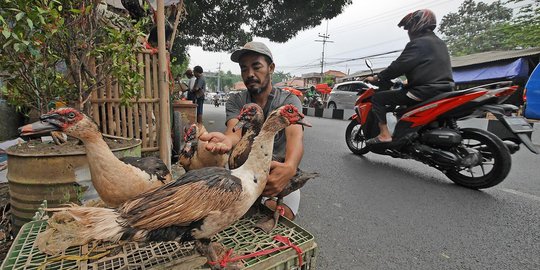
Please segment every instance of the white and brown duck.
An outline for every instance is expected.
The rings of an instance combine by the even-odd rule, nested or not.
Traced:
[[[240,167],[246,161],[252,147],[254,139],[259,133],[264,122],[264,113],[260,106],[254,103],[244,105],[242,112],[238,117],[239,121],[235,128],[236,129],[243,128],[243,134],[241,140],[236,145],[231,152],[228,162],[229,169],[234,169]],[[296,173],[284,188],[276,197],[276,206],[272,217],[264,218],[255,225],[266,232],[272,231],[277,226],[281,212],[280,210],[283,205],[283,198],[293,192],[304,186],[309,180],[319,176],[319,174],[315,172],[308,172],[298,169]],[[280,162],[284,162],[284,160],[272,155],[272,160]]]
[[[210,242],[211,237],[232,224],[242,217],[260,196],[264,189],[270,168],[275,134],[289,125],[294,124],[309,125],[302,122],[303,115],[292,105],[286,105],[272,112],[253,141],[252,148],[247,159],[243,165],[233,170],[217,167],[208,167],[187,172],[175,181],[142,194],[126,202],[117,209],[76,206],[56,209],[70,215],[81,224],[77,231],[85,241],[100,240],[117,241],[121,239],[140,241],[156,241],[173,240],[186,241],[196,239],[210,261],[217,261],[217,256]]]
[[[100,197],[107,206],[116,207],[144,192],[172,181],[172,176],[163,161],[156,157],[146,157],[142,158],[128,157],[118,159],[109,148],[95,122],[90,118],[74,108],[59,108],[41,116],[39,121],[22,127],[18,130],[23,135],[55,131],[60,131],[70,136],[77,138],[83,142],[87,156],[93,185]]]

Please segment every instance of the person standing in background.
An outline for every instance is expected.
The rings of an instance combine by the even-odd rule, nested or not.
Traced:
[[[195,85],[196,78],[195,78],[192,70],[191,69],[187,69],[184,74],[188,79],[187,99],[190,100],[194,101],[195,99],[194,95],[192,91]]]
[[[192,92],[194,96],[194,103],[197,104],[197,123],[202,124],[203,106],[205,97],[206,85],[205,79],[203,75],[203,68],[200,66],[195,66],[193,70],[196,79],[193,89],[192,87]]]

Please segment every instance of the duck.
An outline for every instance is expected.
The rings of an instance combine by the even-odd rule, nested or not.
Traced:
[[[203,141],[198,138],[206,133],[206,129],[201,124],[193,124],[185,130],[184,137],[184,145],[180,153],[178,162],[186,171],[215,166],[220,167],[224,167],[228,166],[229,169],[235,169],[245,162],[249,153],[254,137],[259,133],[264,121],[263,109],[255,103],[250,103],[243,106],[240,113],[237,117],[239,121],[232,131],[243,129],[244,133],[240,140],[233,149],[229,153],[219,154],[206,150],[207,141]]]
[[[309,123],[303,122],[304,115],[292,105],[285,105],[272,112],[263,125],[260,132],[253,140],[252,148],[247,159],[242,166],[232,170],[221,167],[210,167],[189,171],[174,181],[155,189],[145,192],[126,202],[116,209],[111,208],[89,207],[75,205],[47,210],[67,214],[80,224],[76,231],[81,242],[86,243],[95,240],[116,242],[120,240],[143,241],[168,241],[175,240],[181,242],[195,240],[198,251],[206,255],[209,262],[217,262],[218,258],[210,239],[217,233],[231,225],[242,217],[261,195],[266,184],[271,162],[275,134],[289,125],[296,124],[311,126]]]
[[[207,133],[205,127],[200,124],[192,124],[191,126],[187,127],[184,132],[184,145],[179,155],[178,163],[187,171],[198,169],[205,167],[226,167],[229,154],[219,154],[208,151],[205,147],[208,142],[199,140],[199,137],[203,134]]]
[[[89,117],[76,109],[68,107],[63,107],[49,112],[41,116],[39,121],[19,128],[20,135],[26,135],[54,131],[59,131],[78,139],[83,143],[86,151],[92,183],[102,201],[109,207],[116,207],[144,192],[173,181],[171,174],[165,163],[157,157],[150,156],[141,158],[129,157],[118,159],[107,145],[96,123]]]
[[[262,108],[254,103],[244,105],[242,110],[243,112],[238,116],[239,122],[234,128],[236,130],[243,128],[247,129],[246,130],[241,139],[232,150],[228,162],[229,169],[235,169],[241,166],[246,160],[252,147],[253,140],[261,130],[262,125],[264,122],[264,114]],[[276,197],[276,206],[272,217],[266,217],[256,223],[257,227],[268,233],[277,227],[281,214],[281,210],[283,206],[283,198],[293,192],[303,187],[306,183],[308,181],[319,176],[318,172],[306,172],[298,168],[296,173],[284,188]],[[280,162],[284,162],[284,159],[273,155],[272,160]]]

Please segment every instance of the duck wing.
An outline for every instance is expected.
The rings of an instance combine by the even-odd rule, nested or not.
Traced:
[[[205,218],[210,212],[221,211],[229,207],[240,198],[242,191],[241,179],[235,176],[231,175],[230,171],[224,168],[212,167],[189,171],[176,180],[158,188],[142,194],[134,199],[127,202],[120,209],[121,216],[133,227],[141,229],[153,230],[166,227],[173,225],[180,226],[187,226],[192,223]]]
[[[243,165],[247,159],[251,150],[254,140],[254,139],[259,133],[253,130],[248,130],[242,137],[241,139],[235,146],[232,150],[228,160],[229,169],[233,170]]]
[[[156,157],[151,156],[147,157],[142,157],[144,158],[136,157],[124,157],[120,159],[124,163],[128,164],[140,169],[149,174],[150,178],[149,180],[156,178],[163,183],[168,182],[171,178],[171,174],[169,170],[163,161]]]

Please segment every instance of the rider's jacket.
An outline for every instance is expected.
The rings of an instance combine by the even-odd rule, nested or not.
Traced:
[[[389,80],[404,75],[407,77],[408,83],[406,87],[408,91],[416,97],[422,100],[426,100],[444,92],[452,91],[454,87],[450,58],[446,44],[431,31],[421,36],[417,37],[410,41],[397,59],[391,63],[389,67],[379,73],[378,76],[381,80]]]

